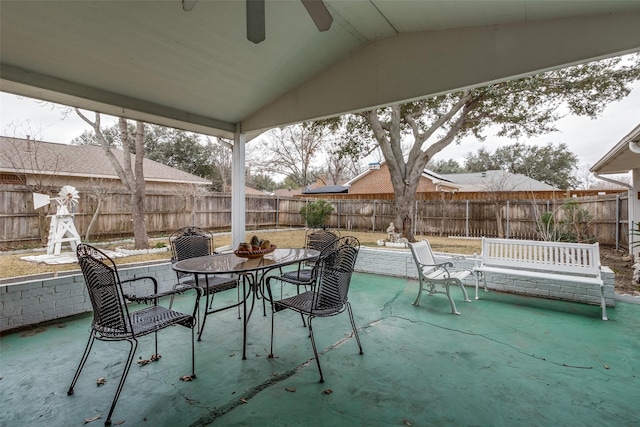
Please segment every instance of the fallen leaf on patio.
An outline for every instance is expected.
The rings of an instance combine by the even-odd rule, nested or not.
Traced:
[[[182,381],[188,382],[193,380],[193,377],[190,375],[187,375],[183,376],[179,379]]]
[[[243,403],[247,403],[247,400],[245,398],[241,398],[240,401]]]
[[[101,417],[102,416],[99,415],[89,418],[83,420],[85,425],[86,424],[95,421],[101,418]]]
[[[285,390],[291,392],[295,392],[296,390],[296,388],[292,387],[289,387],[285,388]]]
[[[158,354],[155,354],[150,357],[150,361],[152,361],[153,362],[161,359],[162,355]]]
[[[142,366],[147,364],[150,363],[150,360],[146,359],[141,359],[137,361],[137,365],[138,364]]]
[[[606,369],[609,369],[609,366],[608,365],[604,365],[605,370]]]
[[[125,420],[120,420],[114,423],[112,424],[115,425],[121,425],[125,423]]]
[[[96,382],[97,386],[104,385],[106,383],[106,379],[103,377],[101,377],[96,380]]]
[[[412,425],[408,420],[404,419],[403,421],[403,425],[404,424],[408,426],[412,426]]]
[[[322,392],[326,394],[331,394],[333,392],[332,389],[326,389]]]

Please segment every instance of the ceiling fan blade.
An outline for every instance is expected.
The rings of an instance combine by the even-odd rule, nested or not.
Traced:
[[[265,0],[246,0],[247,35],[247,39],[257,44],[265,40]]]
[[[326,31],[330,29],[333,19],[330,13],[326,7],[322,0],[301,0],[307,11],[314,22],[319,31]]]
[[[197,0],[182,0],[182,5],[183,11],[187,11],[187,12],[192,10],[197,2]]]

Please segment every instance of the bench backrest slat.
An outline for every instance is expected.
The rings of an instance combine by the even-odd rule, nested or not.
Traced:
[[[564,272],[600,276],[600,270],[599,243],[589,244],[554,242],[546,242],[519,240],[483,238],[482,243],[482,262],[484,266],[524,268],[547,271]]]

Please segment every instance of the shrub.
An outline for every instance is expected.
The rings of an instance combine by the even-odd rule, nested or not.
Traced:
[[[324,200],[317,200],[308,203],[308,204],[300,209],[300,215],[306,220],[308,228],[315,228],[323,225],[329,216],[333,213],[334,209],[332,205]]]

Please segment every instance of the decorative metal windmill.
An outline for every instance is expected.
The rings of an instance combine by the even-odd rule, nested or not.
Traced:
[[[47,255],[60,255],[61,247],[63,243],[68,242],[75,253],[77,246],[81,241],[80,237],[75,227],[73,219],[75,213],[72,213],[74,207],[77,206],[79,198],[77,190],[73,186],[65,185],[60,191],[57,198],[52,198],[46,194],[33,193],[34,205],[35,209],[48,205],[52,199],[56,201],[58,205],[55,215],[51,215],[51,221],[48,238],[47,247]]]

